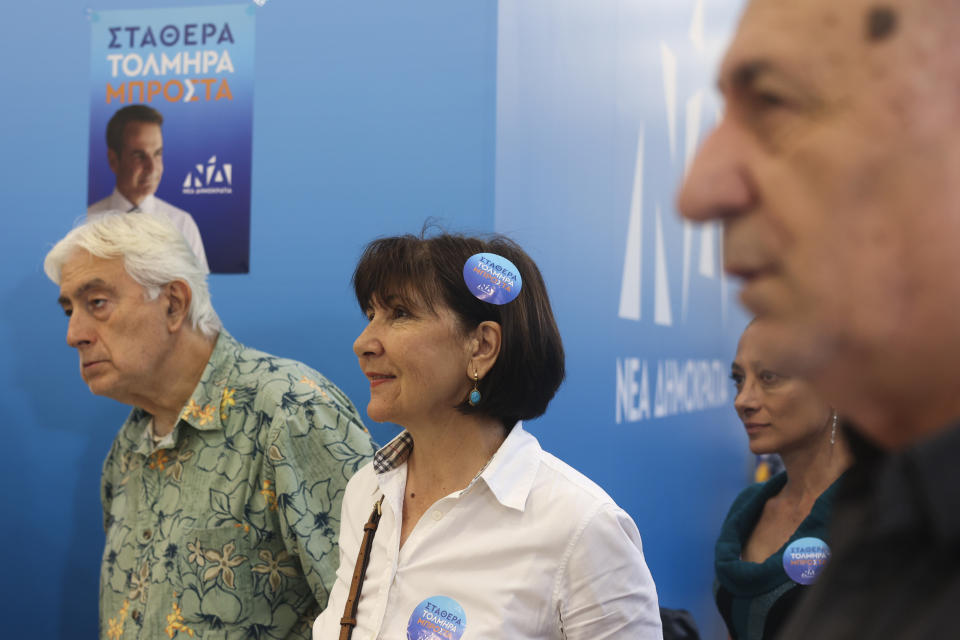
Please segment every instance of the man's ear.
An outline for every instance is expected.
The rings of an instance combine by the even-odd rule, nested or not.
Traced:
[[[176,280],[165,285],[166,302],[167,302],[165,313],[169,331],[172,333],[178,332],[186,321],[192,298],[192,293],[190,288],[184,281]]]
[[[478,377],[482,379],[493,367],[497,360],[500,351],[502,335],[502,329],[499,323],[492,321],[483,321],[472,332],[471,351],[467,374],[468,378],[473,379],[475,366]]]
[[[119,157],[116,152],[112,149],[108,147],[107,153],[108,159],[108,163],[110,167],[114,174],[118,174],[119,168]]]

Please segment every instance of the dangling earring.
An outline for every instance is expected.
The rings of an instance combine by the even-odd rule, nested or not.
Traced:
[[[831,445],[835,445],[838,423],[838,414],[834,409],[832,416],[832,425],[830,441]]]
[[[480,392],[478,388],[478,374],[476,368],[474,368],[474,386],[472,390],[469,395],[469,399],[468,401],[471,406],[477,406],[480,402],[482,397]]]

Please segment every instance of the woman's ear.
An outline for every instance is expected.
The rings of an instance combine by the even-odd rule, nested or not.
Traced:
[[[501,345],[502,329],[499,323],[492,321],[483,321],[472,331],[471,352],[467,375],[472,380],[474,376],[474,367],[479,378],[483,378],[495,364],[499,355]]]

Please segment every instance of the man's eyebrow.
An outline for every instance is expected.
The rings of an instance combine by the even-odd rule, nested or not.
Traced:
[[[721,91],[728,88],[738,91],[750,89],[756,82],[758,78],[764,74],[772,71],[773,67],[769,61],[763,60],[751,60],[739,64],[724,78],[722,78],[718,84]]]
[[[114,293],[116,292],[115,288],[108,284],[107,282],[100,278],[96,278],[79,286],[74,292],[74,297],[80,297],[91,290],[97,289],[105,291],[108,293]],[[64,306],[70,302],[70,299],[64,295],[61,295],[57,301],[61,306]]]

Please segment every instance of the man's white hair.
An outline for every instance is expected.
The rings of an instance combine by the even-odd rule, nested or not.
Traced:
[[[44,271],[55,284],[59,285],[63,266],[79,248],[103,259],[123,259],[125,269],[132,279],[145,288],[147,299],[152,300],[159,295],[163,286],[177,280],[183,281],[189,286],[192,293],[187,319],[203,336],[214,337],[223,326],[212,306],[205,271],[178,229],[165,217],[144,213],[125,213],[117,211],[99,215],[74,228],[49,251],[44,262]]]

